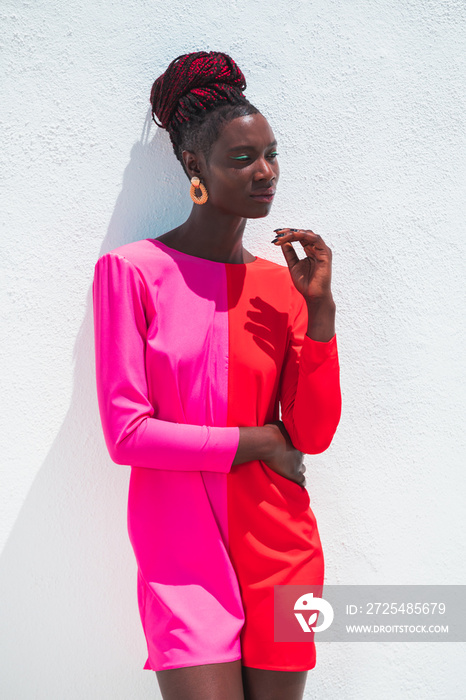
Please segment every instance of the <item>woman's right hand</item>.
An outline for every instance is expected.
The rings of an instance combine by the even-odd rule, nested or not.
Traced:
[[[305,475],[306,468],[303,460],[304,456],[302,452],[295,448],[292,443],[289,435],[282,421],[275,421],[266,425],[270,430],[272,448],[271,452],[271,456],[261,460],[270,468],[279,474],[295,482],[301,486],[305,487],[306,482]]]

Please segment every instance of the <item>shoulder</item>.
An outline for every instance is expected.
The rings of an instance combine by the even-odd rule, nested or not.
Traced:
[[[164,278],[173,262],[155,243],[156,239],[152,239],[148,238],[125,244],[117,247],[107,252],[100,256],[95,265],[96,269],[103,266],[112,269],[117,273],[124,270],[128,273],[138,277],[147,284],[153,284],[157,278]]]
[[[288,265],[276,263],[257,256],[259,261],[251,266],[254,267],[254,275],[251,275],[251,279],[254,279],[258,293],[264,300],[289,319],[291,325],[298,316],[307,313],[304,297],[296,288],[293,282]]]
[[[256,255],[256,262],[252,264],[255,270],[259,275],[269,279],[270,282],[283,284],[287,285],[291,280],[289,270],[287,266],[266,259]]]
[[[277,263],[261,257],[260,256],[256,256],[257,259],[265,269],[274,270],[278,272],[288,271],[287,265]]]
[[[157,249],[153,244],[153,239],[144,239],[124,244],[117,247],[101,255],[97,262],[105,259],[109,260],[121,258],[138,268],[143,267],[149,258],[154,255]]]
[[[287,293],[297,300],[301,298],[302,295],[297,291],[293,283],[288,266],[285,264],[280,264],[257,256],[259,264],[256,269],[259,275],[262,276],[268,280],[269,284],[279,285],[282,291],[287,290]]]

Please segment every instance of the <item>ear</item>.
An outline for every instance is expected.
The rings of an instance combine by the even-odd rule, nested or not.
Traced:
[[[196,176],[202,178],[205,167],[205,160],[202,155],[198,155],[193,152],[187,150],[183,150],[182,153],[183,162],[184,162],[187,173],[188,171],[189,178]]]

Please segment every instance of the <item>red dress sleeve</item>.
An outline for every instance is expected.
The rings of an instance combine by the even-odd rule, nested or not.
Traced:
[[[279,395],[283,422],[295,447],[306,454],[318,454],[326,450],[330,445],[340,420],[341,408],[340,370],[336,334],[329,341],[323,342],[312,339],[306,334],[308,322],[307,306],[304,297],[296,291],[298,297],[291,316],[287,349],[280,380]]]
[[[98,260],[95,266],[93,284],[93,301],[96,374],[99,409],[105,441],[112,460],[119,464],[168,470],[229,472],[236,453],[239,440],[239,428],[176,423],[154,418],[154,408],[149,401],[145,361],[145,344],[147,325],[144,306],[146,296],[149,292],[135,265],[125,258],[108,252]]]

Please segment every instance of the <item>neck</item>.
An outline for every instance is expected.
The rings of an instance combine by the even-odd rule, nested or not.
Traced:
[[[173,238],[179,249],[186,253],[220,262],[231,263],[249,262],[255,257],[244,251],[242,242],[243,234],[246,225],[247,219],[218,211],[217,209],[206,209],[208,205],[198,205],[194,204],[188,219],[173,231]]]

